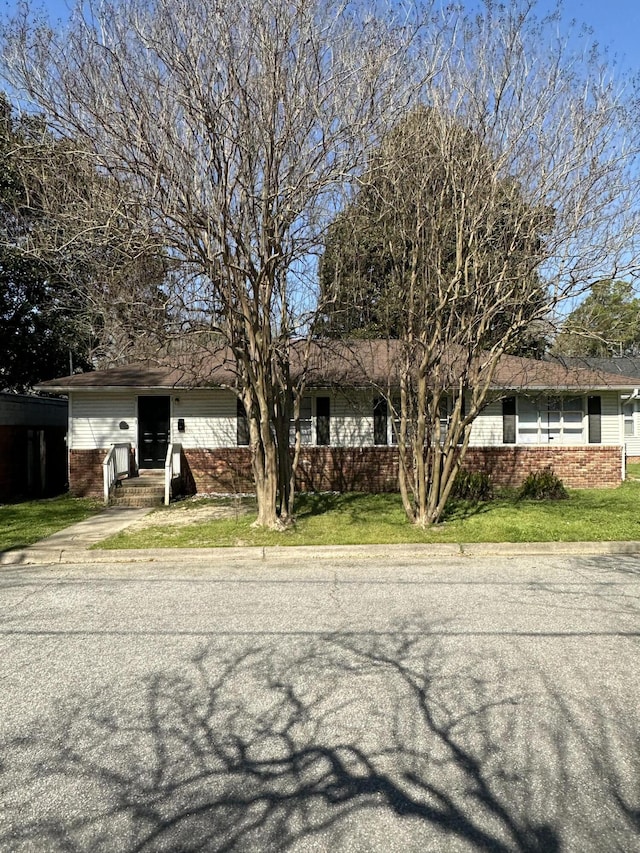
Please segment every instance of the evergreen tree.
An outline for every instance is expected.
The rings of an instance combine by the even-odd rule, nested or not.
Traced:
[[[607,357],[614,356],[635,356],[640,354],[640,301],[630,283],[617,280],[605,280],[595,283],[589,293],[579,306],[568,315],[554,344],[553,351],[554,355]]]
[[[68,372],[70,366],[88,368],[88,347],[72,315],[60,305],[61,280],[47,263],[23,250],[30,228],[35,227],[38,214],[30,208],[29,191],[15,162],[25,148],[37,124],[36,120],[15,121],[8,99],[0,94],[0,339],[2,343],[0,358],[0,390],[26,391],[39,381]]]
[[[514,294],[513,307],[520,317],[522,305],[527,303],[530,316],[537,319],[548,298],[537,271],[543,235],[553,222],[550,210],[528,211],[516,181],[505,178],[496,182],[497,169],[489,153],[470,130],[447,122],[448,142],[429,137],[431,133],[439,133],[443,124],[430,108],[420,107],[395,127],[371,157],[359,190],[350,204],[336,216],[327,233],[319,269],[322,311],[317,328],[319,336],[363,338],[400,337],[404,320],[409,272],[412,265],[427,293],[433,280],[433,299],[426,298],[424,311],[437,309],[436,278],[456,277],[456,265],[461,239],[484,247],[474,255],[474,268],[467,272],[466,288],[470,300],[497,267],[505,266],[512,271],[503,277],[509,281],[516,275],[520,283]],[[459,175],[466,171],[473,176],[473,193],[493,199],[490,207],[475,206],[487,214],[484,223],[470,217],[465,232],[460,229]],[[547,346],[542,323],[537,322],[513,343],[509,351],[524,355],[540,355]],[[487,331],[486,346],[500,339],[510,320],[507,303]],[[414,238],[421,233],[419,250]]]
[[[15,115],[6,96],[0,102],[0,150],[2,162],[0,185],[0,330],[6,344],[0,372],[3,386],[18,390],[73,369],[107,366],[157,354],[164,341],[170,318],[164,284],[171,267],[135,205],[130,186],[96,170],[89,153],[73,140],[56,138],[39,115]]]

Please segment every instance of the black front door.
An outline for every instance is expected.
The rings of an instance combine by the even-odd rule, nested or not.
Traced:
[[[170,416],[170,398],[166,396],[140,396],[138,400],[138,432],[139,468],[163,468],[169,442]]]

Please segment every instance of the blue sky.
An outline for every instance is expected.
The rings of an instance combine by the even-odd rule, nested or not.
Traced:
[[[602,49],[607,49],[612,60],[617,55],[619,69],[640,72],[640,2],[636,0],[570,0],[564,4],[563,17],[568,21],[574,19],[577,23],[587,25],[592,31],[592,39],[598,43]]]
[[[565,0],[563,17],[567,22],[574,20],[580,24],[584,24],[593,30],[593,38],[603,48],[607,48],[612,59],[616,54],[620,70],[631,70],[640,72],[640,0]],[[68,0],[40,0],[53,19],[67,16]],[[554,4],[548,0],[540,0],[539,7],[542,11]],[[4,5],[6,10],[11,11],[16,4],[15,0],[5,0]],[[33,5],[39,5],[37,0]],[[231,1],[230,8],[234,8]]]

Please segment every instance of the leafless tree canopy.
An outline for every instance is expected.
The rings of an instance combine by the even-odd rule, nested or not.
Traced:
[[[458,17],[444,61],[437,72],[426,76],[421,89],[422,106],[409,112],[370,156],[353,202],[338,222],[343,249],[336,259],[332,244],[331,273],[322,285],[339,300],[345,286],[347,314],[361,314],[349,304],[349,294],[362,297],[369,269],[355,246],[364,238],[377,271],[385,277],[384,287],[377,281],[379,306],[374,320],[403,342],[400,388],[381,389],[395,413],[400,457],[400,486],[408,518],[424,525],[440,520],[469,441],[472,423],[487,402],[496,365],[505,352],[513,352],[537,328],[550,323],[565,303],[583,296],[600,270],[611,276],[636,264],[638,244],[638,181],[635,171],[639,139],[634,104],[606,73],[595,54],[573,57],[553,34],[553,20],[538,21],[527,3],[507,9],[490,5],[477,19]]]
[[[47,113],[59,133],[84,140],[99,167],[128,187],[150,222],[155,238],[166,245],[183,272],[177,279],[183,317],[219,332],[234,352],[238,367],[238,388],[248,414],[261,523],[272,525],[290,512],[292,475],[287,441],[292,389],[288,368],[288,344],[310,299],[301,286],[328,215],[334,210],[345,187],[363,163],[366,146],[402,107],[409,77],[407,49],[419,30],[414,20],[376,17],[367,6],[322,0],[253,0],[240,4],[186,0],[137,1],[78,8],[64,32],[33,25],[27,13],[13,23],[6,47],[10,79]]]

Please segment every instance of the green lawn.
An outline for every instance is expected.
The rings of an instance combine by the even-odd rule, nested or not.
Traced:
[[[635,478],[640,479],[640,463],[627,463],[626,469],[627,471],[627,476],[631,478]]]
[[[0,551],[5,551],[30,545],[73,523],[83,520],[103,508],[96,501],[62,496],[55,498],[24,502],[14,504],[0,505]]]
[[[571,490],[569,500],[554,502],[517,501],[513,496],[503,496],[489,503],[475,505],[459,503],[452,506],[444,523],[425,532],[406,522],[398,495],[335,494],[301,495],[298,500],[296,526],[286,533],[255,530],[250,527],[255,515],[176,526],[166,523],[169,513],[181,510],[172,508],[157,510],[157,525],[131,533],[124,532],[104,541],[98,547],[111,549],[126,548],[216,547],[244,545],[307,545],[460,542],[592,541],[640,539],[640,482],[627,482],[614,490]]]

